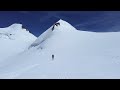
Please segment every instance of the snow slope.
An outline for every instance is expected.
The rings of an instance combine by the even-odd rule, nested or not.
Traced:
[[[60,26],[56,27],[55,26],[55,30],[51,31],[51,27],[38,37],[38,39],[30,45],[30,48],[26,49],[24,52],[9,58],[4,61],[0,63],[0,78],[29,78],[35,79],[36,78],[43,78],[47,79],[54,78],[52,79],[65,78],[65,79],[74,78],[120,78],[120,44],[119,40],[120,36],[120,32],[99,33],[83,31],[76,30],[74,27],[65,21],[61,20],[57,21],[60,22]],[[52,59],[52,54],[54,54],[55,57],[53,61]]]
[[[12,24],[11,26],[4,28],[0,28],[0,62],[11,56],[19,53],[24,51],[25,49],[26,48],[38,38],[36,37],[30,33],[26,29],[22,28],[22,24],[18,24],[16,23],[17,24]]]
[[[39,45],[48,38],[52,35],[52,27],[54,26],[51,26],[51,27],[38,37],[38,39],[36,39],[34,43],[32,43],[30,47],[34,47]],[[62,30],[63,33],[63,31],[68,31],[66,32],[73,30],[75,30],[75,28],[68,23],[60,19],[58,22],[55,23],[61,22],[59,23],[63,25],[60,25],[60,28],[59,26],[55,26],[54,29],[55,31],[56,29],[60,31]],[[65,29],[63,30],[61,29]]]

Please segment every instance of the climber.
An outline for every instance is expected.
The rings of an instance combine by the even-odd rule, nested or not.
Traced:
[[[56,26],[60,25],[59,21],[58,23],[55,23]]]
[[[52,55],[52,60],[54,60],[54,55]]]
[[[52,32],[54,30],[55,24],[56,26],[60,25],[59,21],[58,23],[55,23],[52,28]]]

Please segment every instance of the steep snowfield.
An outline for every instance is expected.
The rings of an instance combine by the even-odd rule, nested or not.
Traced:
[[[17,54],[25,50],[25,48],[26,48],[38,38],[36,37],[30,33],[26,29],[22,28],[22,25],[20,24],[14,24],[10,26],[5,28],[0,28],[0,62],[6,59],[7,58],[8,58],[13,55]]]
[[[46,78],[44,79],[55,78],[84,78],[120,78],[120,44],[119,40],[120,36],[120,32],[100,33],[81,31],[77,30],[65,21],[61,20],[59,21],[61,26],[55,27],[55,30],[51,31],[51,27],[41,35],[39,36],[37,40],[30,45],[30,48],[26,49],[24,52],[9,58],[4,61],[0,63],[0,78],[33,78],[31,79],[38,78]],[[52,55],[53,53],[55,57],[53,61],[52,59]]]
[[[34,43],[33,42],[29,48],[34,47],[39,45],[44,41],[51,36],[52,32],[52,27],[54,26],[51,26],[51,27],[38,37],[38,38]],[[62,30],[62,32],[66,31],[64,32],[68,31],[66,32],[73,30],[75,30],[75,28],[68,23],[60,19],[58,22],[55,23],[61,22],[59,23],[63,25],[60,25],[60,28],[59,26],[55,26],[54,29],[55,31],[56,29],[60,31]],[[63,31],[63,29],[64,29],[64,30]]]

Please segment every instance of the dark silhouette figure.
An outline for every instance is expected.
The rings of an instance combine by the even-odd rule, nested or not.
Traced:
[[[59,21],[58,23],[55,23],[56,26],[60,25]]]
[[[52,55],[52,60],[54,60],[54,55]]]
[[[60,25],[59,21],[58,23],[55,23],[52,28],[52,32],[54,29],[54,27]]]

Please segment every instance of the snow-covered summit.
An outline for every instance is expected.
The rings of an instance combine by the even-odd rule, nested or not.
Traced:
[[[11,32],[21,30],[25,30],[25,27],[24,29],[22,24],[15,23],[9,26],[4,28],[0,28],[0,31],[7,32]]]
[[[25,47],[26,48],[38,38],[35,36],[27,30],[25,28],[24,29],[22,24],[18,24],[16,23],[14,24],[13,24],[9,26],[4,28],[0,28],[0,58],[1,56],[0,61],[2,61],[4,59],[8,58],[8,56],[11,56],[21,52],[24,51]]]
[[[24,41],[25,38],[29,40],[30,38],[29,37],[37,38],[26,29],[22,27],[24,26],[21,24],[16,23],[14,24],[13,24],[9,26],[4,28],[0,28],[0,38],[9,39],[13,40],[18,39],[23,39]]]
[[[10,28],[19,29],[23,29],[22,28],[23,25],[21,24],[15,23],[11,25],[7,28]]]
[[[65,31],[73,30],[77,29],[75,28],[69,23],[68,22],[61,19],[55,23],[59,23],[61,25],[57,26],[55,24],[55,28],[54,29]]]
[[[63,32],[64,33],[74,31],[76,30],[72,25],[65,21],[61,19],[54,24],[48,29],[37,38],[39,39],[36,39],[36,41],[32,43],[30,47],[34,47],[39,45],[53,35],[55,35],[55,34]]]

